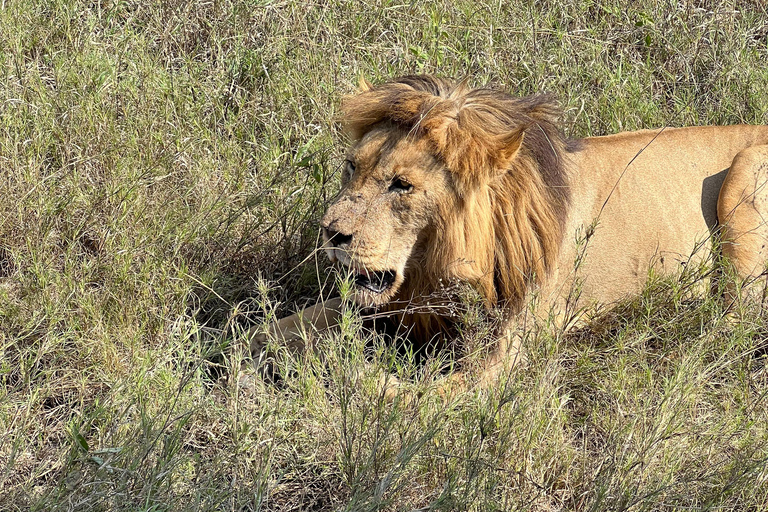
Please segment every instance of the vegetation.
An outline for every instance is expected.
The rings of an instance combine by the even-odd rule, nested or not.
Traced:
[[[268,383],[246,370],[252,386],[241,387],[237,377],[246,355],[246,330],[312,302],[330,269],[317,250],[317,220],[337,187],[343,143],[332,122],[341,96],[352,91],[360,74],[375,82],[400,74],[429,72],[502,87],[520,95],[549,91],[562,99],[565,131],[575,137],[666,125],[768,123],[768,12],[760,1],[585,0],[412,2],[403,0],[298,2],[293,0],[149,1],[0,1],[0,351],[0,509],[12,510],[763,510],[768,502],[768,421],[765,319],[756,308],[744,310],[739,322],[724,319],[721,303],[694,285],[707,277],[707,267],[651,283],[644,292],[571,334],[532,328],[525,337],[529,363],[488,391],[471,390],[447,402],[433,388],[442,359],[420,365],[360,331],[351,315],[340,332],[324,335],[326,359],[285,357],[281,383]],[[384,400],[379,381],[382,371],[400,374],[416,399]],[[472,353],[461,364],[470,370],[481,355]]]

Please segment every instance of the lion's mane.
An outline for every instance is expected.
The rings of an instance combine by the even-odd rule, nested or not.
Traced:
[[[462,82],[457,83],[429,76],[408,76],[375,87],[365,86],[358,94],[345,98],[342,106],[344,130],[355,141],[377,125],[387,123],[406,129],[413,137],[426,137],[435,156],[443,161],[451,174],[458,207],[441,206],[439,221],[422,245],[421,260],[412,264],[406,281],[398,295],[400,301],[429,296],[448,280],[468,282],[475,286],[489,305],[499,304],[514,312],[520,308],[530,287],[550,272],[556,261],[563,235],[570,196],[567,172],[567,154],[576,149],[576,144],[563,136],[559,128],[560,109],[551,96],[541,95],[519,98],[491,89],[470,89]]]

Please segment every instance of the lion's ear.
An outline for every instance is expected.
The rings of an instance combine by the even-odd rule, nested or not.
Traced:
[[[374,86],[361,75],[359,79],[358,86],[358,93],[362,93],[370,91],[373,87]]]
[[[497,166],[502,169],[505,169],[508,164],[516,157],[522,144],[527,126],[522,126],[510,133],[499,138],[497,154]]]

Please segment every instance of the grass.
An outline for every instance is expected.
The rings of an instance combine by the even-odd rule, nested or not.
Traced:
[[[439,361],[420,366],[360,332],[354,316],[327,338],[328,358],[285,358],[282,386],[256,381],[255,390],[240,389],[234,381],[245,355],[245,330],[315,299],[328,265],[317,253],[317,220],[337,186],[343,143],[333,123],[341,95],[351,92],[360,74],[375,82],[403,73],[426,72],[497,85],[518,94],[555,92],[565,108],[564,128],[572,136],[600,135],[626,129],[697,124],[768,123],[768,12],[760,2],[585,1],[497,2],[305,2],[257,0],[178,2],[5,1],[0,5],[0,396],[0,508],[7,510],[763,510],[768,502],[768,423],[765,322],[759,311],[745,310],[739,323],[725,321],[719,301],[692,291],[707,269],[651,282],[645,291],[572,334],[533,329],[525,339],[530,362],[491,390],[469,392],[446,404],[433,389]],[[398,373],[421,398],[387,403],[378,384],[383,371]]]

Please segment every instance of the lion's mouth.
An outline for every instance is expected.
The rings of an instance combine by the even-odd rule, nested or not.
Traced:
[[[356,285],[376,294],[382,294],[392,287],[396,279],[396,275],[395,271],[389,270],[384,271],[364,271],[356,274],[354,278]]]

